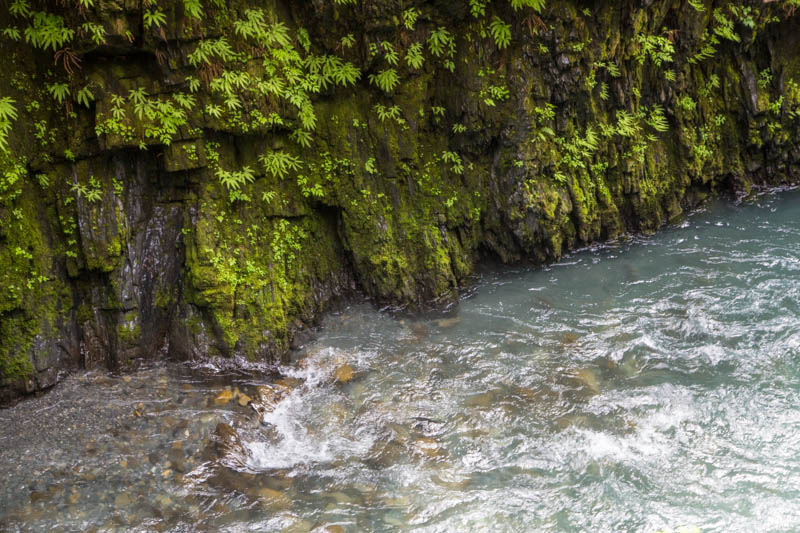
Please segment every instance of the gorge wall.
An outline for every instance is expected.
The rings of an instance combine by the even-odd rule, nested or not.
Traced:
[[[183,359],[221,355],[271,361],[283,358],[295,338],[335,299],[360,290],[382,304],[421,308],[454,302],[460,285],[483,256],[508,262],[557,260],[568,249],[629,232],[652,231],[717,191],[796,182],[800,176],[800,15],[794,14],[798,1],[625,0],[620,2],[535,0],[315,0],[311,1],[197,0],[13,0],[0,13],[0,202],[0,403],[51,386],[72,368],[125,368],[132,359],[165,355]]]

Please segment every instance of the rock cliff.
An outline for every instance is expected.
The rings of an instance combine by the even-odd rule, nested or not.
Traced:
[[[218,355],[277,361],[332,300],[360,291],[382,304],[419,308],[455,302],[459,288],[481,257],[495,257],[505,262],[557,260],[568,249],[631,232],[651,231],[720,190],[747,193],[752,186],[794,183],[800,175],[800,15],[794,14],[797,2],[502,0],[419,1],[371,0],[256,1],[184,0],[15,0],[0,9],[0,60],[4,73],[0,86],[0,402],[49,387],[72,368],[124,368],[136,357],[199,358]]]

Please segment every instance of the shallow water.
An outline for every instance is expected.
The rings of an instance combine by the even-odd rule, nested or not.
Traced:
[[[72,377],[49,394],[0,412],[0,530],[99,529],[267,531],[651,531],[698,527],[703,531],[796,531],[800,524],[800,286],[800,191],[783,191],[740,205],[720,202],[657,235],[581,251],[548,268],[483,272],[456,312],[414,319],[383,315],[367,305],[355,305],[326,318],[317,340],[296,355],[301,364],[280,369],[291,392],[261,417],[238,401],[240,392],[256,398],[256,387],[271,380],[237,373],[172,364],[155,366],[125,378],[94,373]],[[237,429],[248,451],[234,471],[219,464],[209,437],[220,420]]]

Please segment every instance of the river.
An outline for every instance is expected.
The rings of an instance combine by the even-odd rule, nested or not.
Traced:
[[[417,317],[379,312],[367,303],[351,305],[326,317],[314,341],[293,355],[295,362],[279,369],[282,379],[258,377],[259,364],[246,373],[217,360],[202,364],[159,363],[124,376],[95,372],[71,376],[49,393],[0,412],[0,530],[289,531],[796,531],[800,522],[800,191],[775,191],[742,203],[720,200],[653,236],[636,237],[579,251],[548,267],[484,269],[454,311]],[[222,421],[240,434],[243,451],[221,464],[211,436]],[[270,402],[257,402],[266,392],[279,391]]]

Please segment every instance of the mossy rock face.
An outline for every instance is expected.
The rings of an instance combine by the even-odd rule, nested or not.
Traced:
[[[0,402],[53,385],[65,369],[98,367],[125,368],[133,359],[166,355],[184,359],[217,356],[279,361],[332,301],[360,291],[380,303],[419,309],[456,302],[459,288],[483,255],[491,254],[506,262],[556,260],[571,248],[634,231],[652,232],[719,190],[796,182],[800,171],[800,15],[788,16],[781,2],[749,2],[753,21],[737,18],[727,6],[720,7],[739,39],[725,38],[713,9],[700,12],[685,2],[602,2],[549,1],[542,13],[514,11],[509,1],[488,2],[486,18],[474,18],[466,1],[361,1],[358,8],[333,2],[219,2],[200,19],[187,18],[182,0],[158,2],[168,19],[162,28],[144,28],[140,1],[100,1],[86,15],[105,29],[105,45],[94,44],[82,33],[72,47],[83,61],[70,78],[53,65],[53,54],[0,38],[0,64],[9,75],[0,79],[0,95],[15,99],[17,114],[0,167]],[[270,96],[270,75],[263,49],[234,30],[250,9],[260,9],[267,24],[283,23],[299,57],[337,57],[359,69],[362,77],[343,87],[332,83],[294,102]],[[189,59],[200,43],[224,37],[238,59],[192,64]],[[398,83],[387,92],[369,79],[387,69],[386,44],[398,51]],[[511,43],[499,49],[486,26],[493,16],[511,23]],[[433,54],[429,38],[442,27],[453,37],[453,53]],[[298,137],[305,103],[313,105],[315,124],[308,146]],[[425,63],[412,69],[405,58],[414,43],[421,45]],[[67,80],[69,106],[52,98],[53,84]],[[412,30],[404,25],[403,10],[413,7],[421,13]],[[2,28],[21,23],[0,7]],[[77,13],[61,12],[67,25],[85,22]],[[75,96],[84,87],[92,92],[92,101],[79,103]],[[713,57],[697,58],[714,35]],[[226,83],[236,87],[236,99],[222,98]],[[281,165],[269,167],[264,157],[284,156]],[[238,173],[235,187],[225,180]]]

